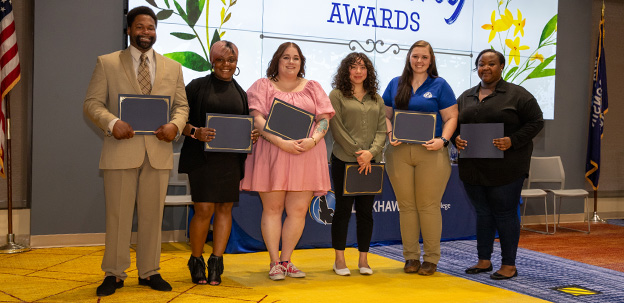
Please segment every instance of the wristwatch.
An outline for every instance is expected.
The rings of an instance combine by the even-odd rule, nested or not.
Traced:
[[[439,138],[443,141],[444,147],[447,147],[449,145],[450,141],[449,141],[443,137],[441,137]]]
[[[197,129],[198,128],[194,127],[190,129],[190,137],[196,139],[195,136],[195,134]]]

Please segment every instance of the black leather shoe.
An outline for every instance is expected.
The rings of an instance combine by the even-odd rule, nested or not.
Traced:
[[[150,275],[149,279],[150,280],[146,279],[139,278],[139,285],[150,286],[152,289],[160,291],[171,291],[172,289],[171,285],[163,279],[162,278],[160,274],[155,274],[151,276]]]
[[[219,257],[212,254],[208,260],[208,283],[211,285],[216,286],[221,284],[221,276],[224,270],[223,260],[223,256]]]
[[[115,293],[116,289],[121,288],[125,285],[123,279],[118,282],[115,280],[118,279],[114,276],[107,276],[102,283],[97,289],[96,292],[97,296],[107,296],[111,295]]]
[[[188,268],[189,268],[192,280],[193,283],[202,285],[207,284],[206,273],[206,264],[202,256],[198,257],[191,256],[187,264]]]
[[[493,270],[493,268],[491,264],[490,265],[490,266],[486,268],[482,268],[472,267],[466,269],[465,272],[467,274],[476,274],[484,272],[489,272]]]
[[[500,274],[496,272],[490,275],[490,278],[494,280],[501,280],[510,279],[518,276],[518,274],[517,269],[514,274],[511,276],[505,276]]]

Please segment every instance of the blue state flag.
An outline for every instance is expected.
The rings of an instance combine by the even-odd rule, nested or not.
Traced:
[[[592,97],[590,111],[589,127],[587,156],[586,161],[586,172],[585,177],[592,186],[594,190],[598,190],[598,185],[600,170],[601,138],[602,140],[604,125],[604,118],[608,110],[607,86],[606,71],[605,56],[603,44],[604,36],[604,12],[599,25],[599,37],[596,56],[593,83]]]

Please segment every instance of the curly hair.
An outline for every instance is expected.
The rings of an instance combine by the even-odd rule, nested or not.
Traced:
[[[397,94],[395,98],[395,104],[398,109],[407,109],[412,92],[413,91],[411,83],[413,78],[413,71],[410,63],[410,59],[412,50],[416,47],[424,47],[428,49],[430,56],[431,60],[430,65],[427,70],[428,75],[433,78],[437,78],[438,74],[435,57],[432,47],[428,42],[423,40],[419,40],[412,45],[408,51],[405,64],[404,69],[399,81]]]
[[[367,72],[366,78],[363,83],[364,89],[371,97],[374,97],[377,93],[379,89],[379,83],[377,79],[377,74],[371,61],[364,53],[353,52],[349,54],[342,60],[334,77],[332,83],[332,87],[341,91],[344,97],[353,97],[353,86],[350,80],[350,67],[360,61],[365,65]]]
[[[157,16],[156,15],[152,9],[146,6],[139,6],[134,8],[127,13],[126,18],[127,28],[131,27],[134,21],[138,15],[147,15],[151,17],[154,21],[154,25],[157,26],[158,20]]]
[[[280,45],[273,55],[268,67],[266,73],[267,78],[277,82],[278,80],[277,78],[279,70],[279,62],[280,58],[289,47],[294,47],[297,51],[300,58],[301,66],[300,64],[300,69],[297,76],[303,78],[305,75],[305,64],[306,60],[302,53],[301,49],[296,43],[292,42],[285,42]]]

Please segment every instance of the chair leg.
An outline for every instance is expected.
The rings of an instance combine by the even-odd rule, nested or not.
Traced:
[[[546,231],[537,230],[529,228],[524,227],[524,225],[522,222],[522,217],[521,219],[521,229],[524,230],[530,231],[543,234],[550,234],[548,228],[548,222],[547,215],[548,217],[546,205],[547,201],[545,196],[544,198],[545,214]],[[523,218],[525,216],[526,212],[526,207],[528,200],[528,198],[527,197],[524,201],[523,212],[522,216]]]
[[[578,229],[571,228],[567,227],[559,226],[560,229],[565,229],[575,231],[583,232],[589,234],[590,232],[590,226],[588,208],[587,202],[588,200],[586,195],[584,199],[585,200],[584,207],[584,211],[586,219],[588,223],[588,227],[587,231]],[[562,197],[559,197],[559,208],[561,208],[561,203]],[[559,213],[559,218],[557,222],[557,225],[559,225],[560,221],[560,215]]]

